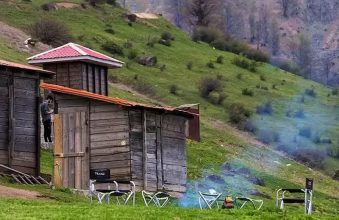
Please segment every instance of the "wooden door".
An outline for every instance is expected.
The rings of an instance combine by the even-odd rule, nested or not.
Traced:
[[[66,112],[55,115],[54,124],[55,139],[54,158],[54,173],[53,178],[55,186],[81,189],[87,189],[89,178],[89,170],[88,135],[88,111],[80,111],[78,112]]]

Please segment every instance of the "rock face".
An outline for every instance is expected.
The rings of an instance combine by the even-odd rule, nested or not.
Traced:
[[[278,53],[274,58],[295,60],[295,49],[293,42],[296,42],[300,33],[305,33],[310,37],[312,48],[312,65],[306,77],[321,83],[339,87],[339,0],[291,0],[287,12],[287,16],[283,16],[281,0],[218,0],[225,5],[219,7],[219,18],[223,19],[225,31],[234,37],[240,39],[250,42],[252,37],[249,19],[252,18],[259,19],[262,13],[263,8],[268,11],[269,20],[276,20],[279,27],[280,43],[280,49]],[[162,14],[176,25],[190,32],[189,18],[187,19],[187,1],[183,0],[119,0],[120,3],[133,12],[150,12]],[[261,50],[272,51],[272,46],[269,40],[270,36],[267,37],[268,42],[261,42]]]

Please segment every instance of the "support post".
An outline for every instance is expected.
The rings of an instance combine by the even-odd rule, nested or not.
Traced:
[[[9,133],[8,132],[9,136],[8,155],[8,166],[11,167],[12,167],[13,156],[14,152],[15,138],[15,128],[14,109],[14,78],[12,74],[11,74],[9,78],[9,83],[8,87],[9,95]]]

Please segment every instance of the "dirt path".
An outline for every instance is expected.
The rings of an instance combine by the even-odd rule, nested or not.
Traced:
[[[8,197],[15,198],[32,199],[40,199],[44,197],[39,193],[34,191],[32,191],[26,190],[9,187],[0,185],[0,197]]]
[[[0,38],[2,38],[8,42],[11,46],[15,48],[19,51],[28,53],[32,55],[51,49],[51,47],[45,44],[39,43],[37,43],[33,48],[32,46],[28,47],[24,43],[30,36],[21,30],[17,28],[8,25],[0,21]]]

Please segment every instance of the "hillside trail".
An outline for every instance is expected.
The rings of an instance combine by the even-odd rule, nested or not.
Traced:
[[[52,47],[48,45],[41,43],[40,42],[36,43],[34,47],[33,46],[27,47],[24,42],[29,38],[30,38],[30,36],[21,30],[17,28],[11,26],[1,21],[0,22],[0,38],[4,39],[10,46],[18,50],[18,51],[27,53],[31,55],[37,54],[44,51],[50,50]]]
[[[39,193],[35,191],[26,190],[9,187],[0,185],[0,197],[13,198],[31,199],[41,199],[45,197]]]

